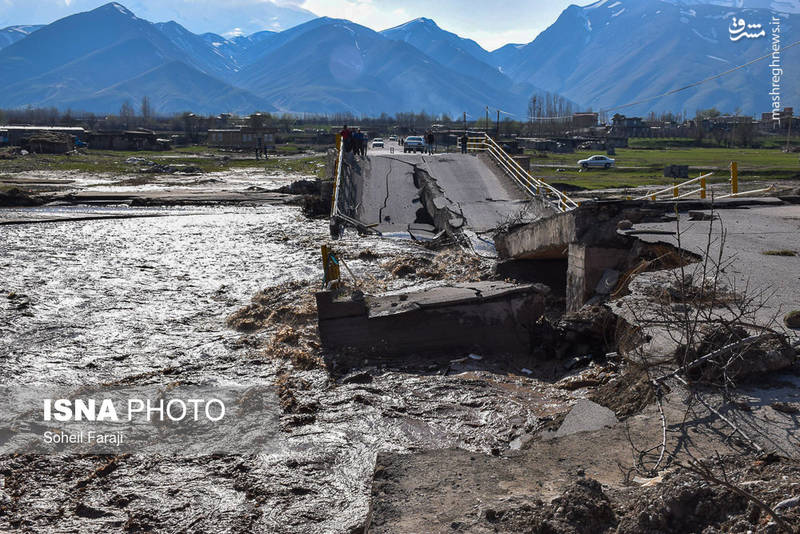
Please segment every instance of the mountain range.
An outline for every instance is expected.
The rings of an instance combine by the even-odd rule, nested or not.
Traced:
[[[773,16],[778,17],[784,46],[795,40],[800,26],[800,7],[787,0],[747,0],[755,9],[741,7],[742,0],[600,0],[585,7],[570,5],[550,27],[528,44],[510,44],[490,53],[475,42],[440,28],[433,20],[422,18],[379,32],[343,19],[317,18],[280,32],[262,31],[245,36],[224,37],[215,33],[194,34],[176,22],[155,23],[139,18],[119,3],[110,3],[88,12],[72,15],[45,26],[15,26],[0,30],[0,79],[8,80],[0,98],[0,108],[51,106],[99,112],[116,112],[126,99],[136,104],[147,95],[157,113],[189,111],[204,113],[268,111],[335,113],[346,112],[369,115],[423,110],[435,114],[482,116],[487,105],[524,120],[531,95],[545,91],[561,95],[582,107],[638,114],[654,111],[688,111],[713,107],[750,114],[769,110],[771,78],[765,61],[689,89],[663,97],[651,98],[719,73],[770,52],[770,36],[731,41],[728,29],[734,16],[767,27]],[[786,104],[800,97],[800,70],[785,68],[781,88]],[[800,47],[783,51],[784,66],[799,64]],[[646,102],[623,108],[619,105],[642,100]]]
[[[721,111],[751,114],[769,111],[772,77],[768,61],[763,61],[720,78],[684,91],[625,108],[616,107],[623,104],[647,99],[716,75],[771,52],[772,35],[731,41],[730,30],[734,16],[750,24],[761,24],[765,32],[771,32],[770,22],[773,16],[779,18],[783,47],[795,41],[800,33],[800,15],[777,12],[769,9],[738,9],[696,1],[665,0],[602,0],[585,7],[569,6],[553,24],[526,46],[512,46],[496,51],[499,68],[516,82],[534,81],[543,88],[563,95],[588,107],[636,114],[665,110],[694,114],[695,110],[715,107]],[[789,106],[800,98],[800,71],[787,66],[800,64],[800,47],[783,51],[781,60],[784,70],[781,85],[784,103]],[[737,3],[718,0],[716,4]],[[772,6],[788,2],[772,2]]]
[[[23,25],[21,26],[11,26],[6,28],[0,29],[0,49],[8,46],[26,37],[43,26],[41,25]]]

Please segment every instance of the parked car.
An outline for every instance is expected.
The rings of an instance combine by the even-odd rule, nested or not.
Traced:
[[[384,146],[384,140],[381,138],[374,138],[372,142],[372,148],[383,148]]]
[[[410,136],[405,139],[404,146],[404,153],[413,152],[425,152],[426,146],[423,137],[419,136]]]
[[[608,168],[615,166],[615,160],[606,156],[600,155],[594,155],[589,158],[578,161],[578,163],[582,168],[586,169],[591,167]]]
[[[398,137],[394,135],[393,135],[389,137],[389,141],[396,142],[398,141]]]

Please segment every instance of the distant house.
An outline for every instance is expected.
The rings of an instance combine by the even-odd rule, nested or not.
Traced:
[[[794,118],[792,107],[785,107],[782,111],[762,113],[760,123],[760,127],[764,129],[787,129],[791,121],[793,130],[800,120],[800,118]]]
[[[257,129],[249,127],[241,127],[237,128],[217,129],[208,129],[207,146],[215,148],[234,150],[255,150],[259,145],[259,140],[262,147],[271,146],[275,144],[275,130],[263,128]]]
[[[67,133],[55,132],[50,131],[37,133],[22,140],[21,147],[35,154],[65,154],[74,150],[75,146],[74,142],[75,137]]]
[[[596,127],[598,123],[599,117],[598,113],[592,112],[583,112],[579,113],[574,113],[572,116],[572,127],[575,129],[583,129]]]
[[[52,133],[59,133],[69,135],[79,139],[85,138],[86,132],[82,127],[57,127],[35,126],[2,126],[0,129],[0,146],[23,146],[23,141],[37,135]]]
[[[625,117],[627,116],[617,114],[613,117],[611,133],[616,136],[633,137],[648,137],[650,134],[650,127],[645,123],[641,117]]]
[[[88,141],[89,147],[93,149],[106,150],[114,150],[137,151],[145,150],[149,151],[168,150],[172,142],[168,139],[160,139],[155,132],[148,130],[131,130],[129,131],[101,132],[97,132],[90,134]]]

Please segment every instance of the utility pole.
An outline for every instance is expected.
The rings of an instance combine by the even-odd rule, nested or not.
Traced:
[[[793,119],[793,114],[792,112],[789,116],[788,121],[787,137],[786,144],[786,151],[788,154],[790,146],[791,131]],[[784,114],[785,112],[785,107],[784,109]]]
[[[496,131],[496,136],[499,141],[500,133],[500,111],[498,108],[497,112]]]
[[[485,131],[486,135],[488,135],[489,127],[489,108],[490,107],[486,106],[486,116]]]
[[[467,121],[466,112],[464,112],[463,115],[464,130],[465,136],[467,133]]]

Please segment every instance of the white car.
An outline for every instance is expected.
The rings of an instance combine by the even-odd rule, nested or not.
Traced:
[[[374,138],[372,142],[372,148],[383,148],[384,146],[384,142],[382,138]]]
[[[606,168],[610,168],[615,166],[615,160],[606,156],[600,155],[594,155],[589,158],[578,161],[578,163],[582,168],[586,169],[591,167]]]
[[[389,141],[395,142],[399,141],[398,140],[397,136],[393,135],[389,137]]]

